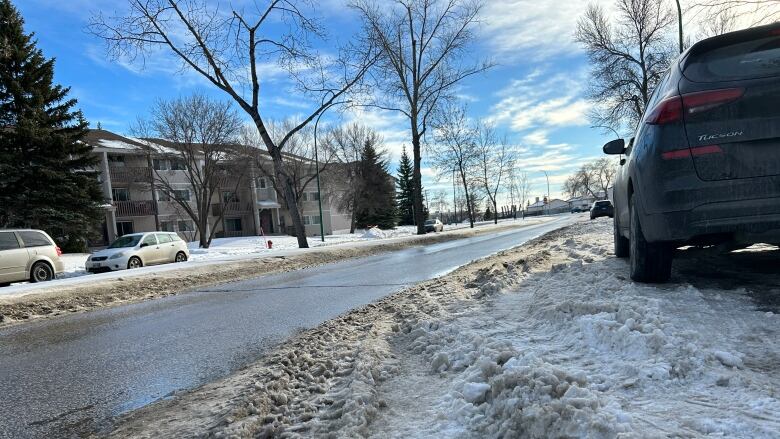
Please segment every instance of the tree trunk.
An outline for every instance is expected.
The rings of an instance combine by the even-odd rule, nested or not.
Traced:
[[[493,208],[494,214],[494,222],[497,226],[498,221],[497,210],[497,203],[495,200],[495,196],[493,200],[493,204],[494,210]]]
[[[297,199],[294,188],[294,184],[288,176],[282,172],[282,158],[277,148],[276,154],[272,155],[275,171],[276,178],[282,185],[283,193],[286,206],[292,220],[299,248],[309,248],[304,225],[299,211]]]
[[[416,121],[413,121],[412,128],[412,137],[414,161],[413,178],[413,196],[414,216],[417,228],[417,235],[425,235],[425,218],[422,199],[421,170],[421,151],[420,136],[417,130]]]
[[[298,201],[295,195],[294,184],[284,171],[284,165],[280,150],[274,143],[266,129],[259,115],[255,112],[252,116],[254,122],[268,151],[271,156],[274,167],[274,173],[277,183],[282,185],[282,193],[286,207],[291,216],[299,248],[309,248],[305,230],[298,208]],[[322,217],[319,221],[323,221]]]
[[[461,168],[459,171],[464,188],[464,193],[466,200],[467,211],[469,219],[470,224],[470,228],[474,228],[474,216],[473,201],[470,196],[466,179],[466,175],[465,170]]]
[[[210,245],[210,234],[208,228],[208,215],[201,215],[198,222],[199,248],[208,249]]]

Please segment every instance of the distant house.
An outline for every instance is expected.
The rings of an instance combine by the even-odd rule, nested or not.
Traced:
[[[528,216],[563,213],[564,212],[569,212],[570,206],[568,202],[560,199],[553,199],[546,203],[537,197],[536,202],[527,206],[525,214]]]
[[[569,202],[570,210],[578,210],[582,211],[589,210],[591,206],[596,200],[596,198],[591,196],[577,196],[579,197],[574,197],[566,201]]]

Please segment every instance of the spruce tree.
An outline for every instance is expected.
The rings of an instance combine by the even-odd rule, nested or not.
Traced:
[[[91,148],[81,141],[89,126],[80,112],[74,110],[76,100],[68,97],[69,89],[53,83],[54,60],[44,58],[42,51],[37,48],[33,35],[24,33],[23,20],[9,0],[0,0],[0,227],[27,227],[45,230],[65,249],[83,247],[88,233],[95,229],[102,215],[100,206],[105,202],[93,170],[98,160],[91,153]]]
[[[387,169],[387,163],[371,142],[366,142],[361,157],[360,169],[359,171],[362,178],[362,184],[359,188],[357,198],[356,225],[360,228],[366,228],[372,226],[377,226],[382,229],[390,229],[395,227],[397,222],[396,205],[396,193],[392,179]]]
[[[413,168],[411,160],[408,155],[404,146],[397,173],[397,178],[398,192],[397,199],[399,222],[400,225],[414,225],[413,198]]]

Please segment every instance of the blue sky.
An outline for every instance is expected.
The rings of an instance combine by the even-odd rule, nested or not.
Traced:
[[[552,196],[559,196],[562,181],[584,161],[598,157],[602,143],[611,139],[589,126],[586,116],[589,106],[583,95],[588,81],[587,58],[572,38],[576,21],[586,6],[586,1],[553,2],[530,0],[486,1],[474,54],[491,59],[499,64],[489,72],[465,81],[457,92],[469,106],[470,117],[491,119],[522,153],[517,169],[527,172],[532,182],[532,196],[541,196],[546,193],[545,170],[549,172]],[[156,99],[165,99],[201,90],[223,100],[227,98],[193,73],[181,71],[179,64],[169,57],[162,56],[149,60],[145,66],[138,62],[118,62],[108,59],[102,42],[84,30],[90,16],[96,12],[112,13],[122,0],[16,0],[15,4],[25,19],[27,32],[34,32],[45,55],[56,58],[56,81],[72,88],[72,95],[79,100],[79,106],[93,126],[99,121],[105,129],[125,134],[137,116],[145,115]],[[379,130],[383,135],[394,166],[403,144],[409,145],[408,124],[395,113],[363,112],[344,115],[345,120],[358,120]],[[278,118],[293,117],[305,111],[306,103],[291,93],[283,75],[271,67],[269,80],[265,83],[266,117]],[[343,0],[325,0],[320,2],[319,13],[326,29],[346,39],[356,31],[356,17],[343,7]],[[424,164],[425,187],[432,191],[452,189],[450,180],[437,181],[435,171]]]

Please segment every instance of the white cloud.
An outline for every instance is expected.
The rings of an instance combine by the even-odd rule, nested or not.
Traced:
[[[482,33],[487,39],[492,49],[501,60],[516,60],[520,58],[535,60],[549,59],[554,56],[568,55],[582,51],[573,38],[577,21],[585,10],[589,2],[574,0],[552,2],[548,0],[490,0],[484,9],[482,19],[485,24],[482,29]],[[605,6],[605,10],[610,10],[614,0],[595,0]]]
[[[548,143],[548,136],[549,132],[544,129],[538,129],[524,136],[523,137],[523,142],[527,144],[536,145],[543,145]]]
[[[536,70],[524,78],[512,81],[509,86],[499,92],[497,96],[501,98],[493,108],[490,119],[499,124],[507,125],[514,131],[519,132],[535,130],[525,135],[527,143],[538,144],[545,143],[549,130],[554,128],[584,126],[588,125],[587,114],[590,105],[583,96],[586,73],[582,71],[575,73],[561,73],[551,76],[544,75],[542,70]]]

